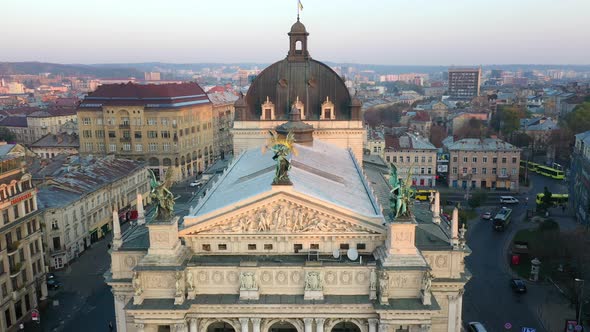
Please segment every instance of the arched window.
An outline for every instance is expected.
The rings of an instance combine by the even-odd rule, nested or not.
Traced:
[[[302,49],[302,42],[301,40],[297,40],[295,46],[295,48],[296,52],[301,53]]]
[[[304,104],[300,101],[298,95],[295,102],[293,105],[295,107],[299,110],[301,117],[302,121],[303,120],[307,117],[305,117],[305,113]]]

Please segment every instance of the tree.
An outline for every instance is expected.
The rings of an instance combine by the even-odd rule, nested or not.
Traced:
[[[524,147],[528,147],[532,142],[533,139],[530,136],[525,133],[521,132],[518,132],[513,135],[512,140],[512,144],[520,148]]]
[[[435,147],[440,148],[442,147],[442,141],[448,136],[447,133],[447,128],[444,126],[437,125],[433,125],[431,128],[430,133],[430,141]]]
[[[13,142],[14,142],[16,138],[14,133],[9,130],[5,127],[0,127],[0,141]]]
[[[510,135],[511,133],[520,129],[520,119],[526,118],[526,110],[523,106],[515,105],[500,105],[497,111],[491,120],[491,124],[494,129],[506,137]]]
[[[488,128],[483,120],[472,118],[460,128],[454,131],[455,135],[457,139],[470,138],[484,138],[488,137],[489,133]]]
[[[542,210],[546,210],[550,208],[553,204],[551,199],[552,197],[552,191],[551,193],[546,185],[544,188],[544,195],[541,200],[541,204],[540,207]]]
[[[568,113],[564,118],[564,122],[567,127],[572,131],[574,135],[583,132],[590,130],[590,102],[584,102],[584,103],[577,105],[572,112]]]
[[[474,193],[471,196],[468,201],[468,205],[473,209],[478,207],[482,205],[487,199],[488,196],[486,192],[482,190],[479,190]]]

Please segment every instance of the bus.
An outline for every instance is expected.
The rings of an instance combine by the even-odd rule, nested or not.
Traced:
[[[554,179],[563,180],[565,177],[564,171],[553,168],[541,165],[537,167],[536,172],[537,173]]]
[[[551,197],[551,201],[553,205],[554,206],[558,206],[567,204],[569,199],[569,194],[552,194]],[[536,196],[536,204],[540,206],[543,202],[544,193],[538,193]]]
[[[528,163],[528,171],[531,172],[537,172],[539,166],[543,166],[539,164],[529,161],[524,160],[520,160],[520,168],[523,172],[526,171],[527,165]]]
[[[419,189],[415,191],[415,199],[421,201],[426,201],[430,199],[431,195],[435,195],[433,194],[437,191],[436,190],[430,189]]]
[[[507,207],[502,207],[502,208],[495,216],[493,220],[493,226],[496,231],[503,231],[507,227],[511,220],[512,209],[506,208]]]

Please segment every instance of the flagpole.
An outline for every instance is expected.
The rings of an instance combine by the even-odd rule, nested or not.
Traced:
[[[297,0],[297,4],[296,2],[297,8],[297,21],[299,21],[300,10],[299,1],[300,0]]]

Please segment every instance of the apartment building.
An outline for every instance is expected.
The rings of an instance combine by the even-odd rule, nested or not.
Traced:
[[[399,178],[405,181],[409,178],[414,186],[421,186],[434,187],[436,184],[436,172],[437,148],[429,142],[426,138],[409,133],[396,137],[386,136],[385,162],[392,163],[397,167]]]
[[[42,214],[42,221],[44,225],[44,240],[47,245],[46,256],[47,264],[53,269],[60,269],[112,230],[112,209],[122,211],[137,205],[137,194],[141,194],[145,200],[149,199],[149,176],[145,163],[124,159],[115,159],[111,156],[98,159],[86,159],[75,156],[63,157],[54,160],[58,167],[48,165],[36,170],[49,180],[38,186],[38,200]],[[47,168],[52,171],[44,172]]]
[[[470,99],[478,96],[480,92],[481,78],[481,68],[449,68],[448,73],[448,93],[451,98],[464,99]]]
[[[78,122],[75,108],[60,108],[55,107],[37,111],[32,113],[27,116],[27,128],[28,126],[27,144],[33,143],[48,134],[58,134],[64,132],[64,125],[69,122],[74,123]]]
[[[25,316],[33,309],[37,308],[40,300],[46,299],[47,293],[47,287],[45,281],[45,264],[43,254],[42,236],[39,210],[37,209],[36,190],[31,181],[31,176],[25,168],[24,155],[24,147],[2,142],[0,146],[0,214],[2,219],[0,230],[0,331],[7,331],[14,329]]]
[[[231,155],[233,150],[233,145],[232,136],[229,130],[233,127],[233,123],[235,111],[234,104],[238,97],[231,92],[223,91],[224,92],[209,93],[208,96],[213,106],[213,141],[214,139],[213,154],[215,159],[223,159],[227,156]]]
[[[590,222],[590,130],[576,135],[575,136],[575,145],[570,168],[570,174],[568,177],[569,204],[573,211],[577,221],[588,226]]]
[[[162,176],[168,168],[174,169],[174,180],[181,180],[204,170],[214,161],[214,141],[213,110],[212,103],[197,83],[148,84],[142,85],[133,83],[101,85],[84,99],[78,107],[78,114],[80,133],[80,155],[113,155],[118,158],[145,161],[158,177]]]
[[[443,141],[443,144],[450,155],[448,183],[449,187],[458,188],[495,188],[517,190],[519,186],[520,149],[504,141],[495,138],[477,139],[469,138],[453,141],[452,137],[449,137]]]

